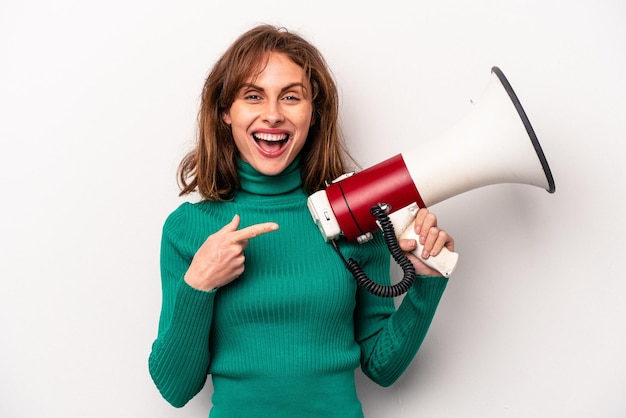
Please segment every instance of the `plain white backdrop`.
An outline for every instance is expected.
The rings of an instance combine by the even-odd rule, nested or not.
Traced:
[[[0,385],[0,416],[8,418],[206,417],[211,397],[210,384],[183,409],[174,409],[161,399],[149,376],[146,362],[156,332],[160,303],[158,256],[161,227],[166,215],[183,201],[177,195],[175,172],[179,160],[193,142],[200,91],[211,64],[238,35],[258,22],[281,24],[305,36],[323,51],[341,87],[343,124],[352,151],[364,167],[409,149],[455,123],[487,84],[494,64],[504,71],[529,115],[557,181],[555,195],[527,185],[494,185],[459,195],[433,207],[442,225],[454,235],[461,258],[422,349],[404,376],[392,388],[379,388],[356,373],[367,418],[408,417],[622,417],[626,415],[626,294],[624,242],[626,121],[626,4],[621,0],[418,1],[350,2],[324,1],[148,1],[4,0],[0,5]]]

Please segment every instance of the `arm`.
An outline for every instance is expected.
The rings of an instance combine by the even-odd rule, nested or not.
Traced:
[[[447,283],[447,279],[443,277],[423,276],[416,276],[414,284],[405,295],[397,311],[393,307],[393,299],[383,299],[372,294],[361,295],[361,304],[368,305],[361,308],[360,316],[362,324],[359,328],[361,351],[361,366],[364,373],[372,380],[382,386],[388,386],[392,384],[399,378],[409,365],[417,353],[427,333]]]
[[[215,291],[206,292],[192,288],[182,279],[191,261],[193,250],[186,247],[181,239],[181,231],[185,230],[184,218],[182,207],[169,217],[164,226],[161,247],[162,305],[158,334],[153,344],[149,359],[149,371],[156,386],[164,398],[175,407],[182,407],[201,390],[206,380],[210,361],[209,342],[209,335],[212,319]]]
[[[413,255],[408,254],[415,267],[417,274],[413,285],[396,311],[393,302],[364,292],[360,292],[357,313],[357,337],[361,345],[362,358],[361,362],[364,373],[380,385],[387,386],[396,381],[412,361],[423,341],[429,328],[440,300],[447,284],[447,279]],[[454,251],[454,240],[444,231],[438,228],[436,217],[425,209],[420,209],[415,221],[415,232],[424,248],[424,253],[420,255],[426,259],[432,255],[437,255],[444,247]],[[416,248],[416,242],[412,240],[404,240],[400,243],[403,250],[409,253]],[[384,270],[379,272],[377,277],[388,278],[389,266],[382,264]],[[375,265],[381,265],[380,261],[374,261]],[[381,284],[388,285],[389,281]]]
[[[238,278],[243,271],[245,258],[243,252],[251,239],[261,234],[276,230],[279,226],[272,222],[252,225],[239,230],[239,216],[235,216],[232,221],[202,241],[204,237],[197,229],[208,227],[196,224],[189,225],[185,214],[190,205],[183,205],[171,215],[164,226],[161,251],[161,271],[163,291],[163,302],[158,336],[153,346],[149,361],[150,372],[155,383],[164,398],[173,405],[179,407],[185,404],[202,389],[207,377],[210,360],[210,330],[212,322],[215,296],[217,289]]]

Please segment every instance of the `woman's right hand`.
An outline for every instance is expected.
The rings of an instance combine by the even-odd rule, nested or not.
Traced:
[[[191,286],[200,290],[208,291],[225,285],[236,279],[243,273],[245,258],[243,251],[248,245],[249,239],[278,229],[278,224],[270,222],[252,225],[238,230],[240,219],[239,215],[235,215],[232,221],[214,234],[210,235],[197,251],[183,279]]]

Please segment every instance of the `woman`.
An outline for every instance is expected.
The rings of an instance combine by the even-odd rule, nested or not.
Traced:
[[[446,279],[410,255],[418,276],[396,311],[393,299],[377,297],[358,287],[334,249],[322,239],[305,204],[308,196],[347,170],[338,124],[338,93],[331,74],[318,50],[299,36],[283,29],[261,24],[239,37],[217,62],[207,78],[202,94],[197,147],[181,161],[179,176],[183,195],[198,191],[204,200],[196,204],[184,203],[167,218],[163,229],[161,259],[163,299],[158,334],[149,359],[150,374],[165,400],[180,408],[200,391],[210,374],[213,384],[211,417],[363,417],[363,412],[355,390],[354,371],[360,365],[365,374],[380,385],[391,385],[409,365],[423,340],[446,285]],[[369,276],[388,285],[390,256],[380,234],[365,245],[342,242],[342,253],[359,261]],[[453,251],[453,238],[437,227],[436,216],[422,208],[415,223],[426,256],[438,254],[444,245]],[[400,247],[408,252],[417,247],[414,240],[403,240]]]

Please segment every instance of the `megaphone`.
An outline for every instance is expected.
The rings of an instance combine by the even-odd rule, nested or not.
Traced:
[[[447,130],[414,149],[397,155],[357,173],[347,173],[334,180],[324,189],[309,196],[307,204],[312,217],[325,240],[332,242],[337,250],[336,240],[342,237],[363,244],[371,239],[375,231],[382,228],[396,262],[400,256],[397,248],[392,249],[393,241],[402,238],[416,238],[413,232],[413,221],[419,208],[432,206],[453,196],[484,186],[503,183],[519,183],[540,187],[552,194],[555,190],[554,179],[537,137],[520,102],[503,72],[495,65],[491,70],[491,78],[485,90],[463,119]],[[435,257],[429,257],[423,261],[446,276],[452,275],[459,254],[445,250]],[[405,292],[412,283],[412,274],[406,271],[403,285],[397,289],[381,289],[370,282],[365,287],[381,296],[396,296]],[[343,259],[356,278],[363,280],[364,273]],[[390,224],[395,236],[391,239],[383,226]],[[418,248],[413,252],[420,260],[422,249],[418,242]]]

